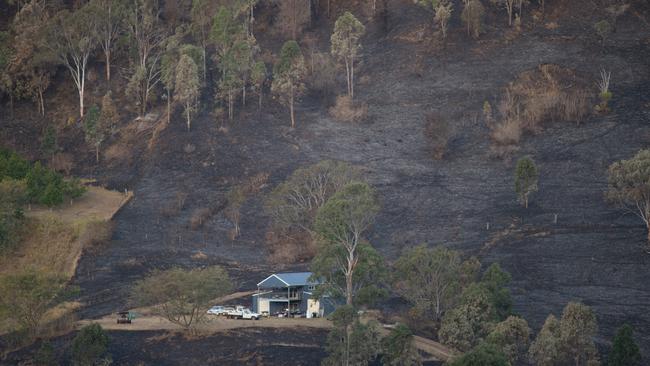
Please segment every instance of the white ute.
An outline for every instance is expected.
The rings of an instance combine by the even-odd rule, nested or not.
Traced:
[[[226,307],[216,306],[212,308],[219,308],[212,312],[209,310],[208,312],[215,315],[220,315],[225,316],[230,319],[236,319],[259,320],[261,315],[257,313],[253,312],[249,309],[245,307],[241,306],[231,307]]]

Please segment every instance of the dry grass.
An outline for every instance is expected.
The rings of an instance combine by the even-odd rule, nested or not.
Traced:
[[[32,206],[32,209],[25,212],[26,216],[34,218],[41,218],[53,216],[64,222],[73,222],[79,220],[110,220],[117,211],[133,197],[133,192],[120,192],[108,190],[100,187],[88,186],[85,194],[81,197],[68,204],[64,204],[59,207],[52,209],[46,207],[36,206]]]
[[[212,216],[213,212],[210,208],[199,208],[194,210],[191,216],[189,224],[192,230],[197,230],[202,227],[205,222]]]
[[[84,248],[94,246],[109,239],[111,232],[110,220],[120,207],[132,197],[132,193],[125,194],[96,187],[89,187],[88,191],[71,205],[63,205],[59,208],[51,209],[40,207],[34,207],[26,212],[27,218],[22,242],[16,250],[0,258],[0,273],[11,273],[28,268],[32,268],[46,272],[63,274],[69,278],[74,274],[78,260]]]
[[[487,126],[491,129],[490,136],[493,142],[490,151],[491,155],[500,158],[506,158],[518,149],[518,144],[526,132],[539,133],[543,130],[544,123],[551,121],[572,121],[579,124],[590,112],[591,101],[590,94],[582,82],[573,71],[554,65],[544,64],[535,69],[523,73],[513,82],[508,85],[501,100],[498,109],[501,120],[496,123],[491,123]]]
[[[199,261],[207,260],[208,258],[208,257],[204,252],[200,251],[197,252],[190,257],[194,260]]]
[[[105,160],[111,164],[125,164],[130,165],[132,161],[133,155],[127,143],[123,141],[120,141],[111,145],[105,150],[103,155]]]
[[[348,95],[337,96],[335,105],[329,109],[329,114],[335,119],[342,122],[359,122],[365,120],[368,114],[368,106],[364,103],[356,106],[354,102]]]
[[[266,243],[269,249],[269,253],[268,262],[275,264],[280,264],[304,262],[312,259],[315,255],[317,251],[317,245],[312,237],[307,232],[292,233],[269,231],[266,235]]]
[[[52,216],[35,219],[29,219],[26,224],[27,234],[17,250],[0,258],[0,273],[15,273],[26,268],[31,268],[44,272],[62,274],[69,278],[74,274],[78,260],[83,249],[107,240],[110,236],[111,226],[109,222],[96,220],[78,220],[74,222],[66,222]]]

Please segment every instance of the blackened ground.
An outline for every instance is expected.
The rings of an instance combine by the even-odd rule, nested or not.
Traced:
[[[602,47],[592,33],[593,19],[605,16],[590,2],[565,2],[569,16],[555,20],[560,28],[547,30],[541,22],[507,43],[495,26],[479,42],[465,38],[456,11],[446,48],[427,52],[423,44],[403,42],[403,37],[417,25],[429,24],[429,15],[405,0],[390,1],[388,34],[373,31],[364,41],[363,62],[358,71],[357,99],[369,103],[369,120],[356,125],[332,121],[318,99],[306,97],[298,105],[297,128],[289,131],[288,111],[269,100],[260,116],[252,105],[223,132],[206,112],[198,117],[188,133],[180,115],[163,134],[156,150],[137,164],[139,170],[130,184],[136,196],[116,217],[116,230],[112,243],[102,251],[82,257],[75,279],[86,305],[82,317],[99,316],[126,306],[129,287],[150,269],[175,265],[196,266],[212,263],[226,265],[240,288],[252,289],[267,273],[281,268],[268,265],[264,236],[268,223],[262,208],[262,197],[297,168],[325,159],[338,159],[361,165],[381,195],[384,207],[368,239],[392,262],[405,248],[422,243],[441,244],[480,256],[484,263],[498,262],[512,274],[515,309],[537,330],[551,311],[558,316],[567,301],[582,301],[596,310],[600,326],[599,339],[604,346],[619,326],[628,321],[635,329],[644,354],[650,358],[650,257],[643,251],[646,236],[642,222],[605,203],[606,169],[614,161],[633,156],[639,149],[647,147],[650,134],[650,30],[647,22],[630,11],[619,20],[616,31]],[[512,165],[488,157],[489,134],[479,115],[485,99],[496,105],[503,88],[520,73],[546,62],[579,71],[595,82],[601,66],[612,71],[612,113],[588,118],[583,124],[549,122],[541,134],[525,137],[515,158],[530,154],[541,170],[540,188],[528,210],[519,207],[512,188]],[[219,209],[200,230],[192,230],[188,223],[195,209],[223,206],[225,192],[237,181],[260,172],[270,173],[269,186],[243,206],[241,237],[232,243],[227,234],[232,226]],[[423,135],[424,117],[431,110],[445,116],[453,123],[455,131],[446,159],[433,162]],[[186,203],[178,212],[171,212],[179,193],[187,193]],[[106,172],[107,181],[120,172]],[[505,20],[500,13],[490,23]],[[549,9],[561,2],[546,2]],[[284,269],[307,268],[299,264]],[[208,259],[194,256],[201,251]],[[211,352],[208,345],[199,352]]]
[[[151,331],[108,331],[110,341],[108,351],[112,357],[114,365],[154,365],[158,366],[175,365],[191,366],[220,365],[318,365],[325,356],[324,343],[326,331],[300,328],[284,331],[260,328],[253,328],[244,330],[236,331],[204,337],[188,338],[184,336]],[[56,355],[58,365],[72,365],[70,344],[74,333],[51,340]],[[15,365],[25,360],[30,360],[40,345],[36,344],[30,348],[12,354],[4,361],[0,361],[0,365]]]

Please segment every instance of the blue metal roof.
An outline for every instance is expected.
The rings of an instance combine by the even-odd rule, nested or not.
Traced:
[[[303,286],[307,285],[318,284],[318,282],[311,281],[307,280],[312,276],[312,272],[295,272],[293,273],[281,273],[273,274],[257,284],[260,287],[279,287],[278,285],[280,284],[284,286]]]

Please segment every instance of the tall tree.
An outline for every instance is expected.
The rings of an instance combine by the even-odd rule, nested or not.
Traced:
[[[560,339],[560,321],[552,314],[547,317],[547,318],[542,328],[534,341],[529,348],[528,355],[530,361],[539,366],[553,366],[559,364],[562,358]]]
[[[298,39],[299,36],[304,28],[310,24],[312,15],[311,11],[312,1],[308,0],[275,0],[279,8],[277,13],[279,29],[285,37],[285,39]]]
[[[215,10],[213,7],[214,2],[207,0],[192,0],[191,17],[191,29],[195,39],[200,47],[202,52],[202,59],[201,61],[203,66],[202,79],[205,84],[207,75],[207,50],[210,40],[210,32],[212,25],[213,17]]]
[[[469,350],[479,344],[488,334],[493,325],[496,318],[496,314],[489,291],[485,287],[478,284],[472,284],[465,289],[462,294],[460,304],[444,314],[439,332],[439,337],[444,343],[464,352]]]
[[[262,102],[264,91],[264,86],[266,82],[267,78],[267,71],[265,63],[262,61],[258,61],[253,64],[251,71],[251,83],[253,91],[258,94],[258,111],[261,111],[262,107]]]
[[[191,113],[195,111],[199,94],[200,86],[198,71],[197,66],[192,58],[187,55],[182,55],[176,68],[175,95],[179,102],[183,104],[185,111],[188,131],[190,130],[191,124]]]
[[[363,325],[359,320],[356,310],[351,306],[346,305],[338,308],[331,316],[334,326],[328,335],[327,339],[326,348],[328,355],[322,362],[322,366],[347,366],[352,365],[356,366],[367,365],[376,359],[380,351],[381,346],[378,325],[374,322],[369,322]]]
[[[161,73],[159,65],[160,59],[164,51],[163,44],[165,37],[165,31],[160,22],[160,13],[156,1],[152,0],[135,0],[135,4],[126,18],[126,23],[129,34],[133,42],[134,52],[137,56],[132,75],[127,86],[127,93],[134,97],[139,107],[138,112],[141,116],[146,113],[150,96],[156,86],[160,80]]]
[[[210,40],[215,44],[217,49],[216,60],[220,67],[223,77],[226,73],[225,68],[221,65],[223,61],[236,41],[244,37],[241,26],[236,18],[236,14],[231,7],[221,6],[212,20],[212,27],[210,33]]]
[[[500,349],[507,358],[511,365],[518,365],[524,358],[530,342],[530,329],[525,319],[510,315],[507,319],[497,324],[488,336],[486,341],[496,346]]]
[[[239,70],[239,66],[237,57],[238,53],[233,51],[235,45],[238,50],[245,46],[246,38],[240,23],[236,18],[238,13],[233,7],[221,6],[214,17],[210,37],[211,41],[216,44],[217,52],[214,58],[219,67],[221,75],[218,84],[216,97],[220,100],[227,102],[229,119],[232,120],[234,115],[234,105],[236,93],[242,85]]]
[[[57,61],[55,56],[42,41],[46,36],[51,15],[53,9],[44,1],[32,1],[21,9],[14,19],[12,26],[12,36],[13,53],[6,69],[6,77],[11,80],[12,96],[19,98],[29,98],[36,102],[40,114],[45,115],[44,92],[49,86]]]
[[[642,358],[641,355],[640,350],[634,339],[633,329],[630,325],[626,324],[619,328],[618,330],[615,337],[614,337],[612,349],[609,355],[607,365],[610,366],[637,366],[641,365]]]
[[[291,127],[295,128],[295,122],[294,107],[295,99],[303,93],[305,88],[304,81],[306,69],[303,55],[296,41],[286,41],[281,49],[279,61],[275,64],[271,90],[283,103],[288,105],[290,109]]]
[[[97,106],[91,106],[88,111],[87,115],[84,117],[84,121],[83,126],[85,137],[86,142],[90,144],[94,147],[95,151],[96,158],[96,162],[99,162],[99,153],[100,147],[106,137],[106,131],[105,126],[101,124],[102,120],[101,118],[101,112]]]
[[[363,241],[363,235],[371,226],[380,208],[375,192],[368,184],[354,182],[347,185],[341,190],[332,196],[323,207],[319,209],[316,219],[315,227],[325,244],[315,259],[315,263],[331,263],[331,266],[319,266],[313,275],[332,278],[338,274],[342,275],[345,284],[342,290],[347,305],[353,305],[354,296],[361,284],[354,282],[357,270],[366,270],[380,263],[367,263],[366,260],[377,256],[371,245]]]
[[[538,186],[539,172],[533,160],[529,157],[525,157],[518,160],[515,170],[515,175],[514,179],[515,191],[517,194],[521,203],[527,208],[529,203],[529,195],[538,190]]]
[[[180,42],[181,42],[184,35],[183,29],[177,28],[176,32],[165,40],[164,46],[165,50],[161,58],[161,74],[160,78],[166,93],[167,111],[167,123],[169,124],[171,120],[172,107],[172,95],[175,87],[176,75],[176,69],[180,60],[181,48]]]
[[[440,320],[443,313],[451,304],[460,287],[460,276],[461,260],[458,252],[439,246],[430,249],[425,246],[418,246],[404,253],[395,264],[395,288],[399,294],[413,304],[416,310],[422,314],[431,314],[434,320]]]
[[[435,9],[435,13],[434,20],[439,25],[443,40],[446,39],[449,21],[451,17],[453,10],[453,2],[445,0],[439,3]]]
[[[343,15],[339,17],[335,23],[334,30],[331,39],[331,51],[332,55],[345,65],[346,72],[347,92],[351,99],[354,97],[354,67],[358,54],[361,49],[360,38],[365,33],[365,28],[361,22],[356,19],[352,13],[346,11]]]
[[[110,82],[111,76],[111,63],[112,53],[116,42],[124,26],[124,19],[127,15],[127,8],[124,0],[91,0],[89,4],[91,6],[97,33],[97,38],[104,54],[105,64],[105,70],[106,80]]]
[[[608,190],[606,196],[609,201],[615,204],[642,219],[648,231],[648,248],[650,248],[650,150],[641,150],[632,158],[628,160],[621,160],[610,165],[608,172]]]
[[[595,315],[591,308],[583,304],[574,302],[569,302],[564,308],[560,322],[560,343],[565,352],[566,359],[570,362],[572,361],[576,366],[588,365],[590,361],[598,360],[598,355],[594,340],[598,330],[597,320]]]
[[[506,9],[508,17],[509,25],[512,25],[512,21],[515,4],[517,0],[490,0],[493,4],[500,5],[504,7]]]
[[[249,37],[236,41],[231,50],[232,57],[236,71],[237,78],[242,90],[242,105],[245,106],[246,102],[246,91],[249,81],[251,71],[254,61],[254,54],[257,48],[255,38],[250,37]]]
[[[79,109],[80,117],[84,116],[84,104],[86,73],[90,57],[95,50],[96,42],[96,25],[93,19],[92,9],[87,5],[72,13],[66,10],[59,12],[55,17],[52,24],[46,44],[54,53],[58,59],[68,70],[78,91],[79,101]]]
[[[511,276],[508,272],[504,271],[498,263],[492,263],[485,271],[481,279],[480,285],[489,291],[490,297],[495,313],[497,319],[502,320],[511,315],[512,307],[512,301],[509,289],[507,287],[511,280]]]
[[[485,13],[485,8],[480,0],[463,0],[464,6],[463,10],[461,14],[461,19],[465,24],[467,28],[467,32],[468,36],[472,36],[477,39],[482,31],[483,25],[483,20]]]

